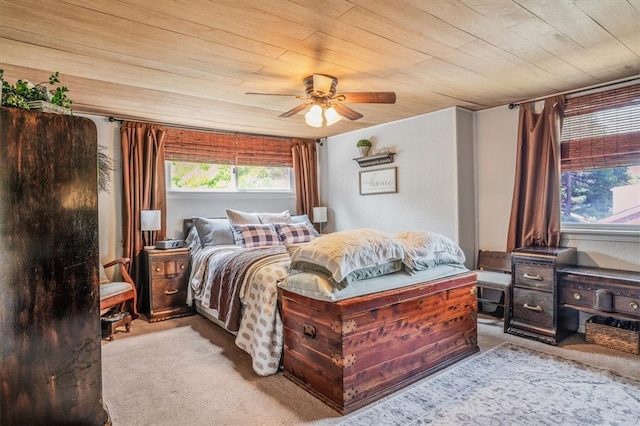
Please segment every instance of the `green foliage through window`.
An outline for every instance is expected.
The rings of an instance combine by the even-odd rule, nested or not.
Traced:
[[[193,163],[187,162],[169,161],[170,189],[175,190],[200,191],[283,191],[287,192],[292,190],[291,183],[291,168],[283,167],[249,166],[237,166],[225,164]]]

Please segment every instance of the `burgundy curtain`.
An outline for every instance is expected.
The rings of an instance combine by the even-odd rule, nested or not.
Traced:
[[[539,114],[533,111],[530,104],[521,104],[520,108],[515,182],[507,242],[507,251],[511,252],[516,248],[524,246],[558,246],[560,241],[560,196],[559,191],[560,137],[565,104],[563,95],[545,99],[543,111]]]
[[[317,156],[315,142],[314,140],[295,139],[292,147],[293,165],[295,178],[296,194],[296,208],[297,214],[307,214],[313,223],[313,207],[319,205],[317,166]]]
[[[145,123],[123,122],[121,129],[122,164],[123,174],[123,256],[133,259],[129,271],[137,287],[140,296],[143,279],[142,251],[145,245],[154,245],[156,239],[163,239],[166,233],[166,201],[164,156],[163,141],[166,131],[164,127]],[[141,210],[161,210],[161,229],[154,237],[153,233],[145,232],[144,237],[140,227],[140,214]],[[141,302],[144,297],[138,297],[138,309],[141,310]]]

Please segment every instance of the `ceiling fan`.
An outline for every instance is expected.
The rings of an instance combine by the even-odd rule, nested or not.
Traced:
[[[353,121],[359,119],[364,116],[343,103],[378,103],[393,104],[396,100],[396,94],[392,92],[365,92],[337,93],[336,88],[338,81],[336,77],[323,74],[312,74],[303,79],[306,96],[301,96],[282,94],[247,92],[247,94],[254,95],[289,96],[293,96],[307,101],[278,116],[282,118],[290,117],[308,108],[311,108],[305,115],[306,123],[314,127],[320,127],[324,124],[331,125],[338,121],[343,117]]]

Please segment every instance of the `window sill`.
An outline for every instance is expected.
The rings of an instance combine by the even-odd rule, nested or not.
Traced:
[[[295,199],[295,193],[289,192],[251,192],[247,191],[239,192],[234,191],[224,192],[200,191],[168,191],[166,193],[167,199],[177,199],[175,200],[194,199],[228,199],[232,198],[237,199]]]
[[[631,242],[640,243],[640,226],[631,225],[612,227],[584,226],[564,225],[561,231],[562,239],[600,241],[623,242]]]

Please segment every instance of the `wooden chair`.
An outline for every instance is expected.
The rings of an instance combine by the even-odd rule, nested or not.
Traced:
[[[125,325],[127,331],[129,331],[131,320],[138,317],[137,306],[137,293],[135,284],[128,272],[126,266],[132,261],[128,258],[119,258],[107,263],[100,268],[100,310],[103,315],[101,319],[103,330],[107,331],[107,337],[112,341],[116,326]],[[118,265],[123,281],[110,281],[103,269]],[[127,304],[131,304],[131,311],[126,311]]]
[[[482,310],[484,304],[488,304],[496,306],[496,311],[490,314],[504,318],[509,307],[510,303],[511,271],[511,253],[496,251],[486,251],[480,250],[478,256],[477,267],[476,271],[478,283],[478,312],[491,313],[486,311]],[[497,290],[501,293],[499,301],[489,299],[485,297],[485,289]]]

